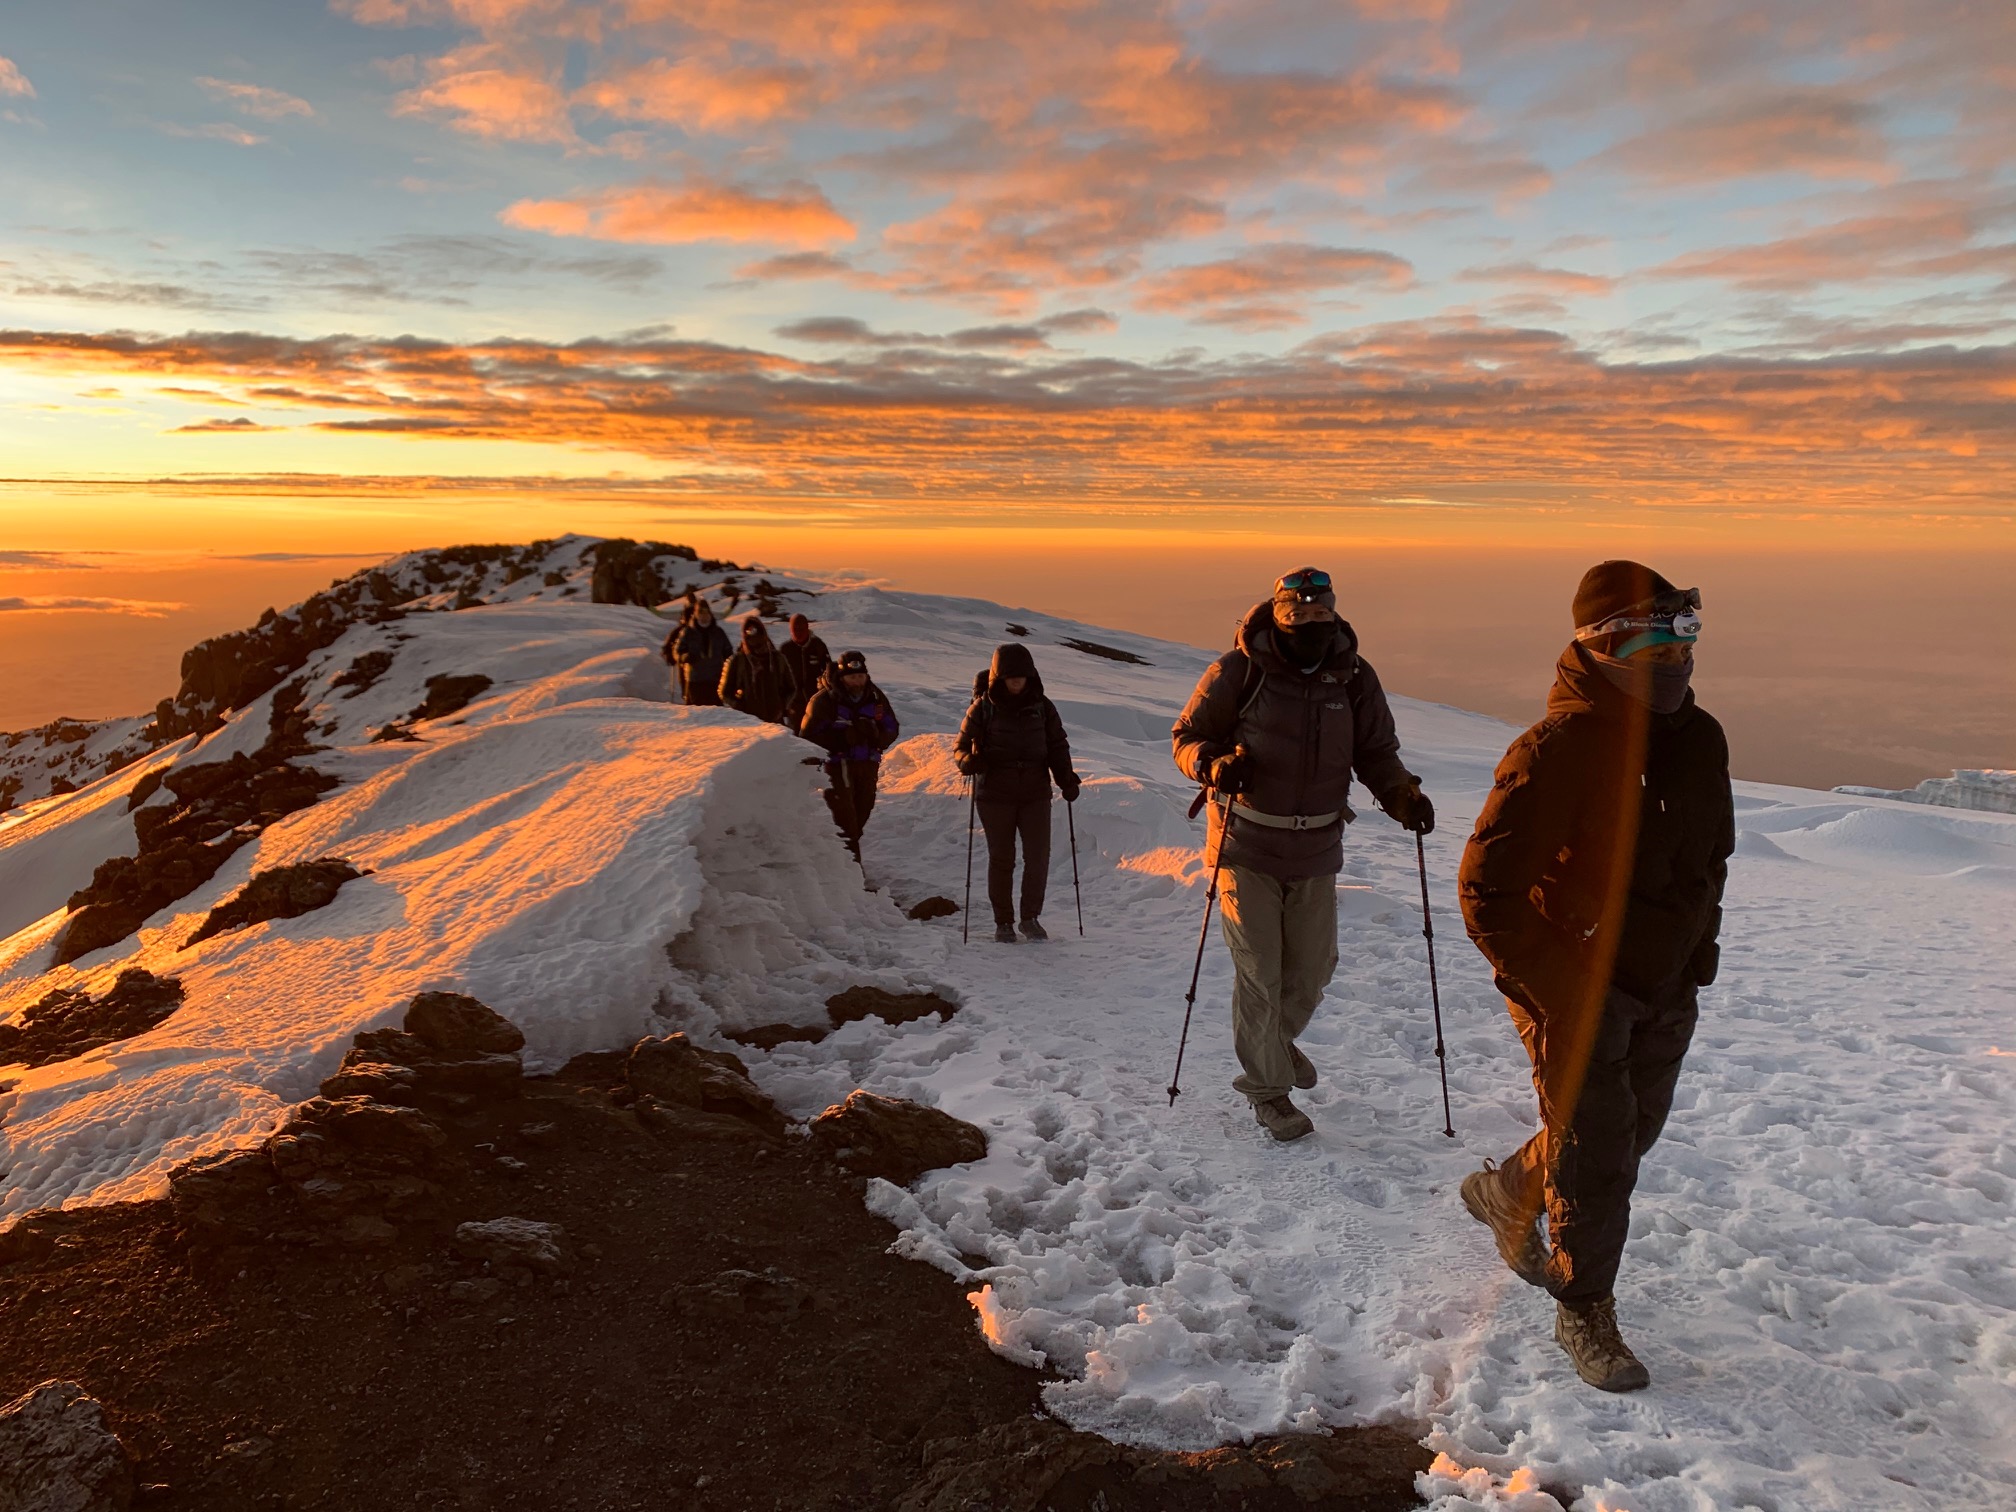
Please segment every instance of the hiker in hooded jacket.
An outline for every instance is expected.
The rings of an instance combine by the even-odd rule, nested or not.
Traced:
[[[730,707],[764,721],[783,724],[798,694],[791,668],[775,646],[759,615],[751,612],[742,623],[741,642],[722,669],[719,682],[720,701]]]
[[[1330,576],[1317,568],[1286,573],[1240,624],[1234,647],[1207,669],[1171,732],[1175,762],[1210,798],[1206,856],[1220,867],[1221,929],[1236,969],[1232,1006],[1235,1051],[1241,1068],[1232,1085],[1250,1100],[1257,1120],[1278,1141],[1305,1137],[1314,1126],[1289,1093],[1316,1086],[1317,1072],[1295,1041],[1307,1027],[1338,962],[1336,876],[1341,869],[1344,828],[1355,816],[1347,801],[1354,775],[1365,783],[1387,815],[1422,836],[1433,830],[1434,808],[1401,760],[1393,717],[1376,672],[1360,655],[1353,627],[1338,617]]]
[[[1050,859],[1052,781],[1067,803],[1075,802],[1082,782],[1073,769],[1067,735],[1054,704],[1048,698],[1028,647],[1011,642],[996,648],[989,670],[976,681],[975,697],[964,718],[954,747],[957,770],[974,780],[974,804],[988,845],[987,890],[998,943],[1015,943],[1018,916],[1015,871],[1018,842],[1023,859],[1018,913],[1022,938],[1036,942],[1049,938],[1039,919],[1045,900]]]
[[[824,796],[851,853],[860,860],[860,840],[876,800],[879,769],[883,755],[900,737],[900,726],[889,701],[870,678],[864,653],[850,650],[826,668],[820,686],[808,702],[798,728],[801,735],[829,753],[823,766],[830,783]]]
[[[663,655],[674,666],[682,699],[689,705],[715,705],[720,702],[718,684],[733,647],[706,599],[691,596],[681,622],[666,642]]]
[[[1620,1335],[1614,1295],[1640,1163],[1661,1133],[1697,1019],[1697,992],[1717,977],[1721,900],[1735,831],[1726,739],[1718,722],[1698,707],[1690,684],[1701,597],[1635,562],[1610,560],[1585,573],[1573,600],[1575,636],[1559,658],[1545,716],[1508,748],[1463,857],[1458,885],[1467,931],[1488,962],[1531,1062],[1542,1128],[1499,1167],[1488,1161],[1461,1184],[1464,1206],[1491,1230],[1505,1264],[1557,1301],[1555,1335],[1583,1380],[1609,1392],[1642,1389],[1650,1376]]]
[[[789,636],[778,649],[791,670],[798,691],[794,704],[787,712],[787,722],[798,728],[805,709],[819,688],[831,661],[829,649],[823,640],[812,632],[808,618],[800,612],[791,616],[789,623]]]

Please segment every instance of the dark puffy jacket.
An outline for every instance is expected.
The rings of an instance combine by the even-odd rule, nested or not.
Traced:
[[[690,620],[678,626],[666,642],[665,655],[667,660],[679,666],[687,687],[704,685],[711,688],[718,683],[721,669],[733,650],[730,640],[718,620],[711,620],[705,626]]]
[[[1688,695],[1678,711],[1660,716],[1614,685],[1571,643],[1560,659],[1546,715],[1508,748],[1464,855],[1458,885],[1467,930],[1494,970],[1500,991],[1542,1015],[1597,1001],[1608,983],[1650,1000],[1684,980],[1704,986],[1716,975],[1722,894],[1734,841],[1733,802],[1723,728]]]
[[[820,687],[831,659],[829,650],[824,640],[814,634],[803,645],[787,636],[778,647],[779,653],[790,667],[801,701],[809,700]]]
[[[955,748],[961,770],[975,776],[975,798],[985,801],[1024,802],[1049,799],[1052,779],[1073,793],[1079,780],[1073,771],[1068,739],[1057,710],[1045,694],[1028,648],[1012,642],[997,649],[988,675],[986,690],[974,699],[962,721]],[[1030,679],[1020,695],[1009,695],[1005,680],[1018,676]]]
[[[752,653],[746,641],[736,649],[722,670],[719,685],[719,697],[727,706],[769,722],[784,722],[797,691],[789,666],[766,639],[758,652]]]
[[[1337,873],[1341,869],[1343,825],[1353,817],[1347,802],[1354,771],[1385,807],[1415,781],[1399,759],[1397,734],[1387,699],[1372,666],[1358,655],[1355,631],[1339,620],[1334,648],[1312,674],[1289,665],[1275,649],[1271,601],[1249,611],[1233,647],[1206,671],[1172,730],[1173,757],[1184,774],[1203,784],[1210,762],[1244,744],[1249,754],[1248,790],[1233,800],[1231,834],[1221,841],[1219,802],[1213,800],[1206,851],[1229,865],[1245,866],[1286,880]],[[1241,805],[1283,818],[1341,812],[1344,817],[1325,826],[1298,830],[1267,827],[1237,818]]]
[[[837,666],[829,666],[819,687],[809,700],[798,728],[800,735],[829,752],[827,767],[831,772],[839,761],[876,762],[900,738],[900,727],[892,706],[871,679],[858,699],[850,694],[841,680]],[[869,729],[856,729],[865,720]]]

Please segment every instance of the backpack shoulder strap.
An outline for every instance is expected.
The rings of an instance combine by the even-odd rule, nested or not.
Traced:
[[[1266,672],[1253,658],[1240,652],[1245,667],[1236,717],[1243,717],[1259,695],[1264,685]]]

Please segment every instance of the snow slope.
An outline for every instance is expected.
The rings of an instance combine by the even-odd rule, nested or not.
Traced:
[[[1306,1042],[1324,1080],[1306,1099],[1319,1133],[1291,1147],[1267,1140],[1230,1088],[1229,965],[1213,931],[1178,1105],[1165,1096],[1204,894],[1188,792],[1167,761],[1166,726],[1208,658],[1202,652],[971,600],[831,587],[808,606],[835,651],[858,645],[906,724],[865,846],[870,895],[830,834],[799,744],[726,713],[668,707],[647,612],[569,602],[502,605],[355,629],[317,664],[316,713],[337,749],[311,759],[347,785],[281,823],[131,943],[44,973],[53,919],[37,918],[0,947],[0,1016],[74,980],[103,985],[126,963],[181,975],[189,1005],[150,1034],[58,1066],[0,1074],[0,1210],[152,1191],[171,1159],[253,1136],[330,1067],[354,1029],[387,1021],[419,986],[460,986],[524,1023],[541,1064],[654,1029],[813,1019],[823,994],[852,981],[940,986],[963,1004],[949,1023],[854,1023],[823,1041],[748,1056],[757,1079],[794,1113],[813,1113],[857,1085],[936,1102],[990,1131],[985,1161],[870,1193],[903,1249],[956,1275],[998,1349],[1061,1371],[1047,1398],[1067,1420],[1132,1440],[1193,1447],[1278,1429],[1377,1420],[1416,1422],[1446,1460],[1424,1486],[1446,1508],[1853,1509],[2006,1505],[2016,1494],[2015,818],[1743,783],[1721,981],[1710,991],[1671,1125],[1645,1166],[1619,1302],[1656,1384],[1622,1400],[1582,1388],[1549,1338],[1550,1303],[1509,1277],[1454,1195],[1462,1174],[1513,1147],[1533,1125],[1524,1056],[1453,909],[1454,863],[1510,729],[1462,711],[1396,699],[1404,746],[1443,816],[1427,846],[1458,1139],[1443,1138],[1412,841],[1365,804],[1341,875],[1342,964]],[[1090,779],[1075,814],[1088,933],[1076,937],[1061,804],[1046,946],[960,945],[959,918],[911,925],[891,905],[962,890],[968,808],[947,748],[973,674],[1011,622],[1024,627]],[[254,867],[334,852],[375,869],[320,913],[174,948]],[[433,672],[486,672],[496,686],[414,745],[358,743],[415,704]],[[103,842],[105,798],[88,790],[34,811],[41,846],[74,804],[78,855]],[[393,670],[354,702],[325,688],[342,665],[399,634]],[[266,719],[256,705],[202,748],[257,741]],[[1145,665],[1065,648],[1071,637],[1134,655]]]

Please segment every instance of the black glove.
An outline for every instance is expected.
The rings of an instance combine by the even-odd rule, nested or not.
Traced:
[[[979,776],[985,769],[985,764],[978,752],[960,752],[955,755],[955,767],[961,774],[970,778]]]
[[[1434,828],[1434,809],[1432,803],[1422,790],[1418,778],[1413,778],[1407,787],[1396,791],[1386,806],[1386,810],[1403,828],[1423,836],[1432,833]]]
[[[1075,803],[1082,785],[1082,780],[1077,774],[1073,773],[1059,781],[1059,788],[1061,795],[1067,803]]]
[[[1214,758],[1209,764],[1205,774],[1207,786],[1223,794],[1237,794],[1245,791],[1250,777],[1251,757],[1242,749]]]

